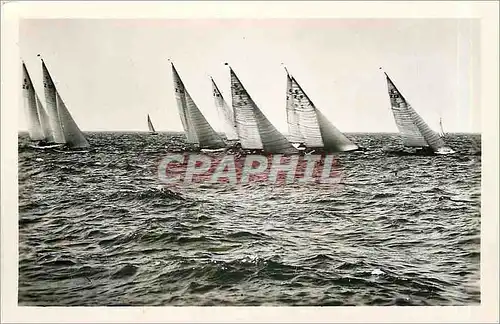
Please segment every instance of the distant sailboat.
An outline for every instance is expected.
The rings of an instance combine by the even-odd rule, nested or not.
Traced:
[[[70,149],[80,149],[87,148],[90,146],[87,140],[72,117],[57,90],[50,74],[42,58],[42,68],[44,89],[48,116],[51,132],[51,136],[54,142],[58,144],[63,144]]]
[[[37,144],[33,147],[40,147],[47,148],[50,146],[60,146],[58,145],[50,145],[53,141],[53,140],[47,114],[35,90],[26,66],[24,62],[22,62],[23,74],[23,83],[22,87],[23,93],[23,103],[27,121],[29,138]]]
[[[216,133],[212,127],[208,122],[195,103],[186,89],[180,77],[173,64],[171,62],[174,84],[174,88],[180,117],[187,139],[187,143],[196,144],[203,149],[218,149],[223,148],[226,146],[220,135]]]
[[[395,119],[396,124],[402,137],[403,142],[406,147],[415,147],[431,151],[437,154],[450,154],[455,152],[452,149],[448,147],[440,136],[428,126],[425,122],[411,106],[401,94],[387,74],[384,72],[387,82],[392,111]]]
[[[287,69],[287,88],[286,107],[288,126],[291,141],[297,143],[303,143],[306,147],[311,148],[319,149],[330,152],[344,152],[357,150],[358,146],[351,141],[330,122],[314,104],[307,95],[293,76],[290,75]]]
[[[298,153],[297,149],[288,141],[285,136],[278,131],[257,106],[248,93],[234,72],[230,66],[232,103],[237,131],[242,149],[255,150],[262,150],[267,153]]]
[[[148,128],[151,134],[152,135],[156,135],[158,134],[155,130],[150,118],[149,114],[148,113],[147,118]]]
[[[222,95],[215,82],[211,77],[212,85],[212,91],[216,107],[220,118],[222,119],[224,127],[224,131],[228,140],[238,140],[236,125],[235,123],[233,110],[231,109]]]

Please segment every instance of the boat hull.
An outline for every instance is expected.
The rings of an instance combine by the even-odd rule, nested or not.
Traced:
[[[442,148],[441,148],[435,151],[434,153],[440,155],[444,155],[457,153],[454,150],[448,147],[444,147]]]
[[[31,144],[29,145],[31,148],[44,150],[60,148],[64,146],[64,144],[55,144],[45,145]]]

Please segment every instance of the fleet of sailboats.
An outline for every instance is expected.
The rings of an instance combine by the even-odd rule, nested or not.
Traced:
[[[54,147],[63,148],[67,150],[75,150],[84,149],[90,147],[89,143],[74,120],[56,88],[52,78],[43,59],[41,60],[46,112],[34,88],[26,66],[24,62],[22,63],[23,71],[23,93],[25,110],[27,113],[27,120],[30,137],[32,141],[38,141],[34,148],[50,148]]]
[[[282,154],[295,154],[304,149],[323,152],[346,152],[360,150],[358,146],[334,126],[316,106],[295,78],[285,69],[287,75],[286,90],[286,113],[288,128],[288,138],[279,131],[269,120],[254,101],[232,68],[227,63],[231,84],[231,108],[211,76],[212,90],[215,107],[222,122],[224,132],[227,142],[213,128],[200,110],[187,90],[173,63],[171,62],[174,90],[179,115],[186,137],[186,142],[201,150],[227,150],[234,141],[240,149],[249,151]],[[90,146],[88,141],[74,120],[59,93],[43,59],[41,60],[45,102],[45,109],[36,91],[26,65],[22,61],[23,79],[22,90],[24,107],[28,128],[28,133],[34,148],[43,148],[64,147],[70,150],[84,149]],[[444,142],[445,136],[440,118],[440,133],[433,131],[403,96],[389,76],[384,72],[386,78],[391,109],[404,146],[428,154],[447,154],[456,153]],[[158,135],[148,113],[147,120],[149,132],[154,135]]]

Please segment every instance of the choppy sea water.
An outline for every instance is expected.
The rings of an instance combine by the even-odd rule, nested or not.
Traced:
[[[335,185],[275,185],[268,183],[242,185],[191,183],[164,190],[158,178],[158,163],[167,154],[166,143],[175,144],[183,140],[178,135],[137,133],[90,133],[91,152],[71,154],[31,149],[26,133],[19,136],[19,304],[53,306],[166,305],[468,305],[480,303],[480,191],[481,157],[473,153],[481,138],[475,135],[451,134],[448,142],[460,154],[444,156],[394,156],[383,151],[401,144],[396,134],[351,134],[351,138],[369,149],[366,153],[344,153],[335,155],[342,181]]]

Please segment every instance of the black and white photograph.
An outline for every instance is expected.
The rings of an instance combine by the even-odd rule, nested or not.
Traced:
[[[486,108],[483,53],[485,39],[482,20],[474,17],[385,17],[215,16],[204,15],[87,17],[33,16],[19,17],[16,55],[8,54],[14,106],[2,106],[2,124],[16,132],[9,169],[14,176],[13,210],[2,209],[2,225],[7,217],[15,224],[16,260],[2,256],[2,267],[9,261],[16,272],[7,279],[18,283],[9,298],[16,307],[115,306],[246,306],[331,306],[332,311],[343,306],[423,306],[484,306],[483,240],[484,204],[484,166],[498,170],[498,159],[485,161],[485,123]],[[2,159],[2,196],[6,170]],[[498,184],[488,194],[498,193]],[[213,2],[222,9],[228,4]]]

